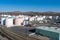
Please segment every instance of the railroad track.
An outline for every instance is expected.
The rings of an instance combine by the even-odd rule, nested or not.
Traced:
[[[7,28],[0,26],[0,30],[2,30],[0,32],[6,36],[9,40],[37,40],[39,39],[32,38],[28,36],[21,34],[19,35],[15,33],[8,30]]]

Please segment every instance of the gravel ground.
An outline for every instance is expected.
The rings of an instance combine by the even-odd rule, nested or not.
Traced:
[[[9,40],[7,38],[0,35],[0,40]]]

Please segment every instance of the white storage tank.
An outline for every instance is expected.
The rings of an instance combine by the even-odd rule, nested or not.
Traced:
[[[39,16],[41,17],[37,17],[37,21],[43,20],[45,18],[43,17]]]
[[[26,25],[30,24],[29,23],[29,21],[24,21],[23,24],[23,26]]]
[[[30,17],[29,21],[35,21],[35,17]]]
[[[9,27],[13,26],[13,19],[15,18],[9,17],[7,18],[6,19],[6,26]]]
[[[4,21],[6,21],[5,18],[1,18],[1,25],[5,25],[6,22]]]
[[[15,25],[17,26],[21,26],[23,21],[24,21],[24,18],[22,17],[17,17],[19,18],[15,18]]]
[[[25,15],[24,20],[29,20],[30,17],[26,16]]]

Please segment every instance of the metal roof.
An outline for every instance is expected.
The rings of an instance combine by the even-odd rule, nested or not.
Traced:
[[[41,26],[40,27],[36,27],[36,29],[42,29],[48,31],[59,33],[60,33],[60,28],[55,27],[51,27]]]

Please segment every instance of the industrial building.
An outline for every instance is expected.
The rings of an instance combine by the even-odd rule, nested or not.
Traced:
[[[35,26],[31,26],[31,28],[37,27],[35,29],[36,29],[34,33],[36,33],[36,35],[38,36],[38,35],[42,35],[42,36],[47,37],[50,39],[50,38],[54,40],[60,40],[60,28],[58,28],[58,26],[57,27],[51,27],[51,23],[53,25],[53,23],[59,23],[60,22],[60,16],[57,15],[49,15],[49,14],[48,15],[43,15],[41,14],[42,15],[28,16],[28,15],[17,15],[17,16],[14,16],[13,15],[11,16],[11,15],[2,15],[2,16],[5,16],[1,18],[1,24],[6,26],[6,27],[11,28],[13,30],[17,32],[17,31],[20,31],[17,33],[21,32],[25,34],[27,31],[26,31],[28,28],[30,28],[30,26],[26,26],[26,25],[31,24],[31,25],[35,25]],[[50,25],[48,27],[45,25],[45,26],[41,26],[45,24]],[[14,28],[14,29],[13,29],[13,27],[16,27],[17,29]],[[24,28],[23,27],[26,27],[27,29]],[[57,25],[55,24],[55,26]],[[41,25],[41,24],[43,24]],[[28,30],[30,32],[30,31]],[[17,27],[18,27],[18,28]],[[20,27],[20,28],[19,27]],[[22,28],[21,27],[22,27]],[[18,29],[19,28],[19,29]],[[18,30],[17,29],[18,29]],[[23,31],[23,32],[22,31]],[[31,34],[30,35],[31,35]]]
[[[36,29],[35,33],[38,35],[46,36],[53,39],[54,40],[60,40],[60,28],[55,27],[51,27],[41,26],[40,27],[36,27]]]
[[[23,26],[28,24],[29,22],[29,16],[20,15],[16,16],[9,16],[11,15],[7,16],[3,18],[1,18],[1,24],[7,26],[7,27],[18,26]]]
[[[59,16],[51,16],[51,15],[50,16],[40,15],[39,17],[37,14],[36,16],[28,16],[28,15],[17,15],[17,16],[15,16],[13,15],[13,16],[12,15],[3,15],[4,17],[1,18],[1,24],[7,26],[9,25],[10,26],[10,24],[9,23],[11,23],[11,26],[22,26],[23,25],[24,26],[24,25],[28,25],[28,24],[39,24],[40,23],[41,24],[41,23],[59,23],[60,22],[60,17]],[[8,22],[9,21],[9,22]],[[7,24],[8,23],[8,24]]]

